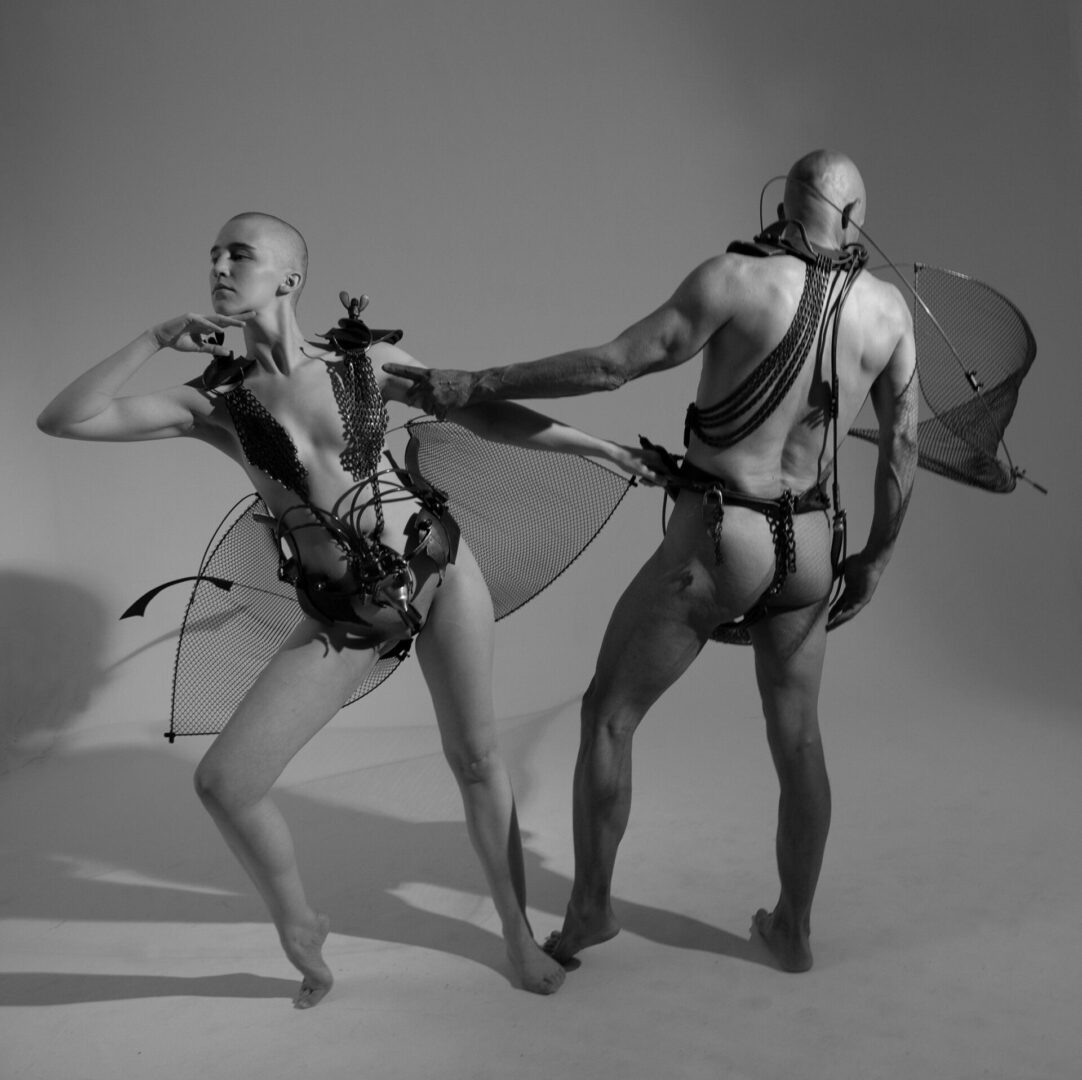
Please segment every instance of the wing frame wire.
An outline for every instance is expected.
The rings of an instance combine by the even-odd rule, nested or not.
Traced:
[[[450,510],[475,553],[491,592],[497,621],[515,612],[567,571],[607,524],[634,482],[600,464],[578,456],[491,443],[454,424],[427,419],[407,423],[410,439],[406,452],[407,468],[441,490],[449,486]],[[292,588],[277,580],[278,554],[264,501],[255,492],[239,500],[222,519],[207,545],[186,605],[174,661],[169,740],[182,735],[217,734],[275,651],[303,618]],[[382,658],[342,707],[359,700],[389,677],[405,657],[388,656]],[[579,531],[567,537],[561,523],[577,515]],[[494,511],[490,496],[493,486],[505,495]],[[447,467],[456,463],[447,446],[456,447],[462,475]],[[526,574],[524,563],[540,558],[540,568]],[[483,473],[479,463],[487,463],[491,472]]]
[[[1016,407],[1019,387],[1035,360],[1037,345],[1031,326],[1017,306],[995,288],[968,274],[914,262],[912,285],[893,262],[889,264],[912,295],[918,374],[922,397],[931,414],[918,423],[918,464],[927,470],[965,484],[998,493],[1011,492],[1025,472],[1014,465],[1003,435]],[[927,282],[936,280],[969,293],[970,307],[995,305],[996,316],[1020,341],[1013,355],[998,365],[1008,370],[988,386],[981,377],[994,360],[1004,358],[978,354],[967,364],[932,308],[946,302],[933,296],[931,305],[921,284],[922,274]],[[947,402],[939,399],[940,387],[947,377],[963,380],[967,397]],[[878,442],[879,432],[873,428],[853,428],[849,434],[866,441]],[[965,447],[970,460],[964,465],[957,448]],[[994,440],[978,438],[981,431],[994,433]],[[960,309],[967,307],[957,297],[951,301]],[[962,392],[961,382],[956,382],[955,389]]]
[[[259,494],[252,493],[237,501],[219,523],[206,547],[186,603],[175,653],[170,704],[170,727],[164,736],[172,743],[177,736],[217,734],[272,655],[303,619],[293,589],[277,579],[278,558],[270,526],[258,520],[269,512]],[[392,674],[404,657],[382,657],[342,707],[372,691]],[[249,624],[248,633],[233,635],[242,648],[230,652],[221,639],[230,620],[243,619]],[[226,577],[232,587],[227,590],[214,583],[221,578],[216,559],[241,562],[242,551],[245,573]],[[208,656],[192,660],[192,635],[210,634]],[[236,664],[242,669],[237,689],[216,692],[215,684],[236,672]],[[193,665],[210,676],[205,685],[190,669]],[[265,543],[251,548],[251,537],[264,537]],[[262,631],[250,630],[253,623],[262,626]],[[244,598],[263,606],[259,610]]]
[[[959,482],[998,492],[1008,492],[1014,489],[1018,479],[1024,479],[1044,495],[1048,489],[1028,477],[1026,470],[1015,466],[1005,441],[1004,432],[1017,400],[1017,388],[1032,365],[1036,352],[1036,343],[1027,320],[1012,302],[988,284],[954,271],[939,271],[976,283],[1003,301],[1020,321],[1029,337],[1030,349],[1016,382],[1016,388],[1005,422],[999,425],[994,410],[989,405],[979,384],[974,381],[951,340],[915,286],[908,281],[897,265],[862,225],[851,218],[846,209],[840,206],[814,185],[791,175],[780,174],[767,180],[760,191],[759,204],[760,231],[763,231],[765,194],[768,188],[778,181],[798,183],[841,215],[843,226],[850,223],[894,272],[897,278],[913,297],[914,317],[919,304],[951,353],[960,370],[964,373],[977,400],[997,429],[997,445],[989,457],[1000,479],[993,483],[983,483],[953,471],[934,459],[918,460],[918,465]],[[858,438],[873,442],[878,440],[878,431],[863,428],[849,431]],[[923,269],[939,270],[922,263],[914,263],[914,277]],[[1007,465],[999,461],[998,453],[1001,448]],[[779,206],[779,221],[785,217],[783,207]],[[989,456],[982,448],[981,452],[987,460]],[[917,359],[919,376],[920,359],[919,354]]]

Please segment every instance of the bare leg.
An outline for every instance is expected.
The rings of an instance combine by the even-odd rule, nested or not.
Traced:
[[[611,885],[617,851],[629,821],[632,789],[632,738],[641,720],[660,695],[679,678],[698,654],[714,621],[704,613],[702,571],[687,561],[677,563],[661,549],[648,561],[620,598],[605,633],[594,678],[583,699],[580,742],[573,787],[573,817],[575,878],[562,929],[549,936],[544,949],[563,963],[582,949],[609,940],[620,930],[611,905]]]
[[[550,936],[544,948],[562,962],[582,949],[612,938],[620,929],[611,906],[611,885],[616,855],[629,819],[632,786],[631,739],[645,713],[691,664],[716,626],[745,612],[772,579],[774,559],[768,524],[763,516],[737,508],[726,510],[722,562],[717,563],[712,543],[702,525],[700,499],[680,497],[673,511],[665,540],[628,587],[615,608],[604,637],[594,679],[583,700],[581,740],[574,781],[573,810],[575,853],[575,879],[562,930]]]
[[[757,676],[766,719],[768,739],[780,786],[776,853],[781,893],[772,913],[760,908],[754,918],[754,925],[784,971],[808,971],[813,961],[810,946],[810,911],[821,867],[831,814],[831,796],[819,730],[817,709],[825,643],[826,604],[778,615],[753,630]]]
[[[509,961],[522,988],[538,994],[551,994],[559,988],[565,977],[564,969],[547,956],[536,943],[526,915],[526,894],[522,847],[510,780],[497,748],[492,691],[493,616],[490,596],[472,556],[463,546],[455,565],[448,568],[416,647],[433,699],[446,756],[461,791],[469,835],[482,867],[502,925]]]
[[[333,717],[344,701],[375,662],[375,651],[343,648],[344,635],[307,619],[270,663],[196,769],[195,789],[230,847],[251,878],[266,903],[288,958],[305,976],[294,1003],[299,1008],[313,1007],[326,995],[334,979],[320,952],[329,928],[328,919],[310,908],[301,882],[290,833],[281,815],[267,796],[272,785],[301,747]]]

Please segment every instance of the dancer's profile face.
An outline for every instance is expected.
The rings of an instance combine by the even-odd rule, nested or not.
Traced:
[[[214,311],[219,314],[235,314],[260,310],[270,305],[281,295],[279,288],[286,276],[278,252],[267,229],[256,220],[238,219],[227,223],[219,233],[211,250],[210,288]]]

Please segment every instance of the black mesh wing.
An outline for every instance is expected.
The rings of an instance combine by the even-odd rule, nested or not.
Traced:
[[[1020,385],[1036,356],[1036,342],[1026,319],[1008,299],[986,284],[957,272],[917,264],[914,269],[914,290],[923,302],[914,302],[913,315],[919,383],[929,414],[918,425],[919,466],[959,482],[996,492],[1008,492],[1016,486],[1018,475],[1003,444],[1003,435],[1016,406]],[[875,443],[879,432],[872,428],[854,428],[849,434]]]
[[[497,620],[509,615],[552,583],[583,552],[611,516],[630,487],[627,479],[583,457],[530,450],[480,439],[459,424],[426,420],[408,424],[411,437],[406,456],[408,470],[448,494],[450,509],[482,571],[491,594]]]

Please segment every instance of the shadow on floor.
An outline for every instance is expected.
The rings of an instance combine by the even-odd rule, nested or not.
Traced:
[[[5,878],[13,884],[0,906],[2,916],[46,921],[267,923],[268,947],[278,948],[266,911],[191,791],[191,765],[169,749],[109,748],[66,755],[5,777],[2,801],[19,809],[19,828],[11,828]],[[473,961],[509,976],[500,936],[469,920],[486,893],[483,878],[462,820],[450,819],[458,796],[452,778],[438,754],[352,771],[308,785],[320,798],[294,787],[274,796],[293,833],[311,901],[331,916],[333,933],[437,950]],[[201,979],[55,973],[1,977],[0,1003],[62,1003],[172,994],[275,996],[293,990],[293,980],[264,980],[238,974]],[[616,909],[626,931],[666,946],[718,954],[769,966],[769,959],[758,944],[681,914],[619,898]],[[534,926],[539,938],[559,925],[570,888],[568,877],[549,870],[528,848],[525,854],[530,908],[552,914],[552,927]],[[358,791],[378,798],[380,804],[411,801],[412,819],[356,806]],[[354,805],[338,802],[350,794]]]
[[[292,998],[296,992],[297,980],[266,977],[245,973],[198,977],[22,972],[0,973],[0,1006],[24,1006],[61,1005],[160,997],[277,998]]]

